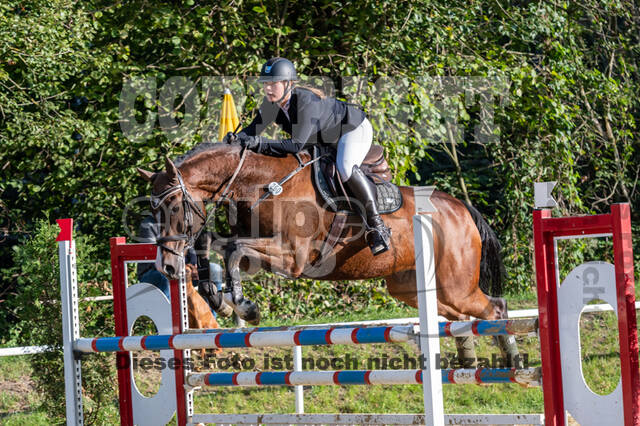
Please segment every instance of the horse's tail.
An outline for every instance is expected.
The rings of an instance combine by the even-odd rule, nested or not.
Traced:
[[[485,220],[477,209],[465,203],[464,204],[471,215],[480,234],[482,243],[479,285],[482,291],[487,294],[494,296],[501,296],[503,289],[503,281],[505,274],[505,270],[501,255],[501,245],[494,231]]]

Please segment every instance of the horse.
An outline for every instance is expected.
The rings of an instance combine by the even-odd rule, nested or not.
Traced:
[[[240,271],[264,268],[294,279],[302,277],[323,280],[357,280],[384,277],[389,295],[417,309],[416,272],[412,217],[416,213],[412,187],[399,187],[403,197],[403,206],[393,213],[384,216],[385,224],[392,230],[390,250],[375,257],[371,253],[365,239],[361,217],[355,214],[348,216],[342,233],[343,237],[333,248],[329,256],[322,257],[320,253],[336,213],[328,209],[313,184],[310,167],[302,168],[281,186],[281,195],[267,194],[270,183],[277,181],[299,168],[301,158],[308,162],[312,157],[306,153],[281,157],[266,156],[245,150],[239,146],[219,143],[202,143],[174,162],[166,158],[164,171],[155,173],[138,168],[139,174],[152,184],[152,207],[164,223],[157,243],[160,249],[156,267],[172,280],[177,277],[182,254],[187,246],[192,246],[207,221],[206,203],[230,206],[230,221],[236,236],[221,242],[211,241],[212,248],[224,256],[226,286],[223,298],[240,317],[255,325],[260,321],[259,307],[243,295]],[[434,191],[430,200],[437,211],[432,214],[436,271],[438,314],[450,320],[467,320],[471,317],[490,320],[507,318],[507,303],[501,296],[504,268],[500,253],[500,244],[495,233],[476,209],[443,192]],[[475,357],[472,339],[457,338],[458,355],[465,361]],[[502,336],[497,339],[502,354],[513,360],[516,354],[515,340]],[[261,197],[270,201],[257,204]]]

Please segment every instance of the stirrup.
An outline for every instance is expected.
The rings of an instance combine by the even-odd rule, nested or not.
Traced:
[[[365,239],[373,255],[376,256],[385,252],[389,250],[390,244],[390,229],[383,225],[373,228],[368,229],[365,234]]]

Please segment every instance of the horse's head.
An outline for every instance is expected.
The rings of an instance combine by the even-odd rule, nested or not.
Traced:
[[[151,205],[153,213],[159,226],[159,235],[156,239],[156,243],[160,249],[160,258],[156,260],[156,268],[170,279],[178,279],[180,261],[188,247],[192,247],[206,220],[206,211],[203,201],[194,199],[188,189],[178,168],[167,158],[165,163],[166,171],[154,173],[141,169],[137,170],[143,178],[152,183]]]

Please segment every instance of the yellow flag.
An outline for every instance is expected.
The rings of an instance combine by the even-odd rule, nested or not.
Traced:
[[[222,141],[224,136],[229,132],[234,132],[238,126],[239,120],[236,109],[233,99],[232,95],[228,87],[224,92],[223,99],[219,132],[219,140]]]

